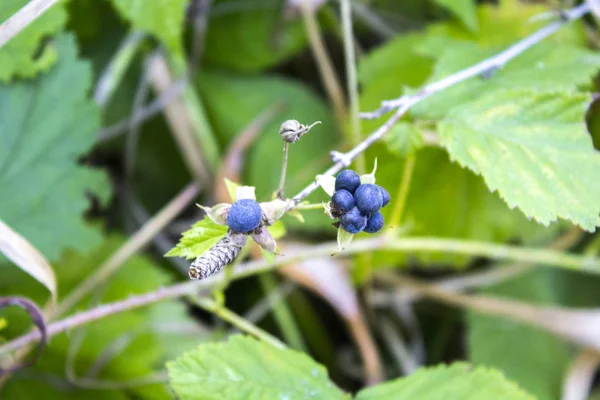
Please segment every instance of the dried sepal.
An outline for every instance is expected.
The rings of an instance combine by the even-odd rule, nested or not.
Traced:
[[[217,224],[222,225],[227,225],[227,218],[231,205],[226,203],[220,203],[212,207],[206,207],[196,203],[196,205],[203,210],[210,219]]]
[[[331,219],[333,219],[337,218],[334,214],[333,209],[331,205],[331,202],[323,202],[324,211],[327,216]]]
[[[377,168],[377,157],[374,162],[374,167],[371,173],[369,174],[362,175],[360,178],[361,184],[375,184],[376,178],[375,180],[375,175]]]
[[[224,177],[224,181],[229,195],[232,202],[236,201],[236,195],[237,189],[239,186],[239,184],[232,181]]]
[[[238,255],[246,243],[247,239],[247,235],[229,230],[226,236],[218,242],[201,256],[197,258],[192,263],[189,270],[189,278],[194,279],[201,280],[206,278],[221,270],[225,266],[233,261]]]
[[[352,242],[354,235],[345,231],[345,230],[340,227],[339,226],[338,231],[337,238],[338,248],[340,252],[343,250]]]
[[[236,201],[244,199],[256,200],[255,189],[255,187],[251,186],[237,186],[236,191],[235,201]]]
[[[271,225],[281,218],[286,212],[289,209],[293,206],[293,200],[289,199],[281,200],[283,199],[277,199],[267,202],[259,203],[264,215],[266,225]]]
[[[321,187],[329,196],[333,196],[333,195],[335,191],[335,182],[336,178],[334,176],[328,175],[317,175],[316,177],[316,181]]]
[[[274,253],[276,252],[276,241],[270,233],[265,227],[259,227],[252,233],[252,237],[254,241],[260,245],[263,249],[269,252]]]

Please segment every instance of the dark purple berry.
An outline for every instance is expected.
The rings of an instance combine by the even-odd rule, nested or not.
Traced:
[[[347,232],[352,234],[356,234],[362,231],[366,227],[367,223],[367,217],[361,214],[359,210],[355,207],[340,217],[340,226]]]
[[[346,190],[339,190],[334,193],[331,200],[331,203],[334,209],[339,212],[344,213],[355,207],[355,203],[354,198],[352,194]]]
[[[379,212],[375,212],[377,213],[372,214],[368,219],[367,225],[364,230],[365,232],[370,233],[376,233],[380,231],[383,227],[384,225],[384,220],[383,215]]]
[[[354,196],[357,208],[364,214],[368,215],[378,211],[382,207],[383,200],[381,192],[376,185],[370,184],[361,184],[356,190]]]
[[[382,197],[382,207],[384,207],[389,203],[390,199],[390,195],[388,191],[384,188],[378,185],[376,185],[379,190],[380,190]]]
[[[262,210],[256,201],[248,199],[237,200],[231,207],[227,217],[227,224],[230,229],[236,232],[244,233],[251,232],[259,226],[262,218]]]
[[[346,190],[352,194],[354,194],[355,190],[358,188],[361,183],[360,181],[360,177],[355,171],[349,170],[345,170],[340,172],[337,177],[335,183],[335,191],[342,190]]]

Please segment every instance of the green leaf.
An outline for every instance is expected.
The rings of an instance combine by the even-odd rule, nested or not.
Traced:
[[[274,66],[304,49],[308,45],[301,18],[285,19],[281,8],[285,6],[273,2],[256,7],[245,7],[237,10],[236,0],[232,1],[219,1],[213,6],[206,36],[206,47],[204,59],[209,65],[236,71],[255,72]]]
[[[90,249],[100,243],[101,234],[82,220],[81,214],[90,206],[86,194],[97,193],[105,203],[110,194],[110,186],[106,175],[100,171],[80,166],[78,159],[93,146],[99,125],[99,112],[88,96],[92,75],[90,65],[76,58],[76,47],[74,37],[67,35],[62,35],[52,42],[60,57],[59,63],[48,72],[31,81],[0,85],[0,108],[4,111],[1,125],[2,139],[0,146],[0,183],[3,193],[14,193],[9,196],[0,196],[0,213],[7,224],[28,240],[51,261],[57,259],[65,248],[84,250]]]
[[[64,2],[59,2],[24,29],[7,43],[0,48],[0,83],[8,81],[15,77],[31,78],[40,72],[48,70],[56,61],[58,57],[58,51],[53,43],[42,46],[40,51],[40,46],[43,38],[62,30],[67,20],[67,14],[65,9]],[[30,0],[1,0],[0,5],[0,22],[6,21]]]
[[[327,371],[321,366],[302,353],[291,350],[278,349],[250,338],[241,336],[232,336],[227,343],[205,344],[172,362],[167,363],[171,385],[181,400],[236,399],[250,400],[265,399],[325,399],[330,400],[351,398],[336,387],[327,377]]]
[[[394,154],[400,156],[404,156],[415,153],[418,150],[425,146],[424,145],[423,132],[414,124],[405,122],[401,122],[394,125],[394,127],[384,136],[384,140],[387,145],[389,151]]]
[[[515,384],[507,380],[500,372],[482,367],[473,369],[470,365],[463,363],[456,363],[449,366],[440,366],[421,369],[409,376],[362,390],[356,395],[356,400],[411,400],[415,399],[424,400],[439,400],[450,399],[473,400],[535,400],[532,396],[522,390]]]
[[[185,11],[188,1],[186,0],[112,0],[116,8],[123,18],[129,21],[135,28],[155,36],[159,39],[178,57],[183,58],[183,51],[182,38],[185,15]]]
[[[539,399],[551,400],[560,398],[562,381],[570,360],[569,345],[555,336],[542,330],[522,325],[505,319],[492,317],[470,311],[468,315],[468,335],[469,359],[476,364],[489,366],[501,370],[508,378],[512,379]],[[484,291],[484,293],[544,305],[558,305],[559,293],[555,284],[556,278],[564,278],[567,274],[562,271],[550,271],[546,269],[538,269]]]
[[[476,32],[478,29],[478,24],[475,1],[471,0],[435,0],[436,3],[454,13],[463,24],[471,31]]]
[[[302,122],[322,121],[322,124],[316,126],[298,142],[291,145],[285,185],[285,194],[291,197],[301,190],[331,164],[330,151],[336,148],[336,123],[325,103],[311,91],[304,86],[290,80],[274,76],[261,75],[245,76],[217,73],[201,73],[198,80],[198,87],[206,106],[207,112],[222,143],[229,143],[261,113],[278,102],[283,103],[285,107],[274,119],[260,130],[244,161],[244,184],[256,186],[256,196],[259,201],[270,200],[279,183],[283,156],[283,142],[279,134],[279,129],[282,122],[292,118]],[[308,230],[327,227],[329,221],[317,212],[306,213],[306,223],[302,224],[288,217],[288,228]],[[325,193],[319,191],[309,196],[308,200],[312,203],[316,203],[327,198]]]
[[[227,226],[218,225],[209,218],[206,217],[195,223],[192,228],[182,234],[182,237],[176,246],[165,255],[171,257],[177,256],[184,257],[188,259],[193,259],[198,257],[216,244],[220,240],[224,237],[227,231]]]
[[[562,91],[522,90],[500,90],[475,101],[454,108],[439,126],[441,143],[445,146],[456,161],[483,176],[489,188],[498,192],[511,208],[517,206],[527,215],[546,225],[560,217],[571,221],[587,230],[593,231],[600,222],[600,205],[597,200],[600,196],[600,183],[597,178],[600,171],[600,153],[595,150],[585,124],[585,112],[591,99],[588,95]]]

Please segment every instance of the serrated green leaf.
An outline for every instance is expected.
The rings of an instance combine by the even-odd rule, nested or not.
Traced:
[[[279,134],[279,129],[282,122],[292,118],[301,121],[322,121],[321,125],[316,126],[298,142],[293,144],[290,149],[285,186],[285,194],[290,197],[297,193],[330,165],[329,151],[335,149],[337,140],[335,120],[324,102],[304,86],[290,80],[268,75],[245,76],[217,73],[200,73],[198,80],[198,87],[215,130],[223,143],[229,143],[261,113],[278,102],[284,103],[285,107],[272,121],[260,130],[244,161],[244,184],[256,186],[256,198],[269,200],[279,184],[281,168],[283,143]],[[327,227],[328,220],[317,213],[306,213],[306,224],[301,224],[292,219],[288,219],[290,228],[307,230]],[[323,192],[318,191],[310,195],[308,200],[316,204],[327,197]]]
[[[230,400],[287,399],[291,400],[302,399],[350,399],[349,395],[343,393],[328,379],[326,370],[303,353],[291,350],[282,350],[243,336],[233,336],[225,343],[215,343],[202,345],[194,351],[188,353],[167,365],[171,385],[181,400],[210,400],[225,399]]]
[[[527,215],[546,225],[560,217],[569,220],[587,230],[593,231],[600,222],[600,206],[597,201],[600,197],[600,182],[597,178],[600,171],[600,153],[594,149],[585,124],[585,112],[591,99],[588,95],[569,92],[530,90],[499,90],[476,101],[454,108],[439,125],[441,144],[447,148],[453,159],[482,176],[490,189],[498,192],[511,208],[518,207]]]
[[[570,360],[569,344],[543,330],[525,326],[508,320],[470,312],[468,316],[468,336],[469,358],[473,363],[499,369],[510,379],[512,379],[539,399],[550,400],[560,400],[562,381]],[[556,287],[554,277],[564,278],[568,273],[561,271],[552,271],[545,269],[538,269],[485,290],[484,293],[544,305],[558,305],[559,292]]]
[[[51,261],[57,259],[65,248],[84,250],[90,249],[100,243],[101,233],[84,223],[81,214],[90,206],[86,194],[93,193],[99,194],[105,203],[110,194],[110,185],[105,174],[79,165],[78,159],[92,147],[99,124],[99,111],[88,96],[92,78],[91,68],[87,63],[77,59],[75,40],[71,35],[61,35],[52,42],[59,55],[61,61],[48,72],[31,81],[0,85],[0,106],[3,116],[0,126],[1,139],[0,148],[0,186],[3,192],[11,195],[0,196],[0,214],[7,224],[28,240]]]
[[[206,217],[192,225],[192,228],[182,234],[182,237],[176,246],[168,252],[165,256],[172,257],[177,256],[184,257],[188,259],[193,259],[199,257],[206,251],[212,247],[220,240],[224,237],[227,231],[227,226],[218,225],[210,219]]]
[[[184,58],[182,40],[185,12],[188,0],[112,0],[116,8],[121,15],[132,24],[134,28],[155,36],[160,39],[177,57]]]
[[[471,31],[476,32],[478,29],[478,23],[476,10],[476,6],[474,0],[435,0],[436,3],[443,7],[447,9],[457,16],[462,23]]]
[[[424,400],[441,400],[450,399],[473,400],[536,400],[532,396],[521,389],[515,384],[506,379],[501,373],[495,370],[483,368],[473,368],[469,365],[464,363],[456,363],[449,366],[441,366],[420,369],[407,377],[382,384],[360,391],[356,397],[357,400],[411,400],[415,399]]]
[[[210,66],[245,72],[256,72],[276,65],[304,49],[308,43],[301,18],[286,19],[282,12],[283,6],[280,1],[265,3],[259,7],[250,7],[239,10],[235,0],[231,1],[220,1],[214,5],[206,35],[206,47],[204,59]]]
[[[58,57],[58,51],[52,42],[42,47],[40,52],[40,45],[43,38],[60,31],[64,26],[67,20],[67,13],[63,2],[59,2],[24,29],[0,49],[0,83],[7,82],[14,77],[31,78],[40,72],[48,70],[56,61]],[[14,14],[30,0],[1,0],[0,5],[0,22],[4,21]]]
[[[384,140],[387,145],[389,151],[394,154],[400,156],[404,156],[415,153],[418,150],[424,146],[423,134],[419,128],[414,123],[401,122],[394,125],[394,127],[384,136]]]

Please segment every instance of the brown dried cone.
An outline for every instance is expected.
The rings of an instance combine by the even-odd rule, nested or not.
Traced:
[[[226,236],[201,256],[192,262],[189,272],[189,278],[202,280],[219,271],[226,265],[235,259],[246,243],[247,239],[247,235],[243,233],[239,233],[229,230]]]

